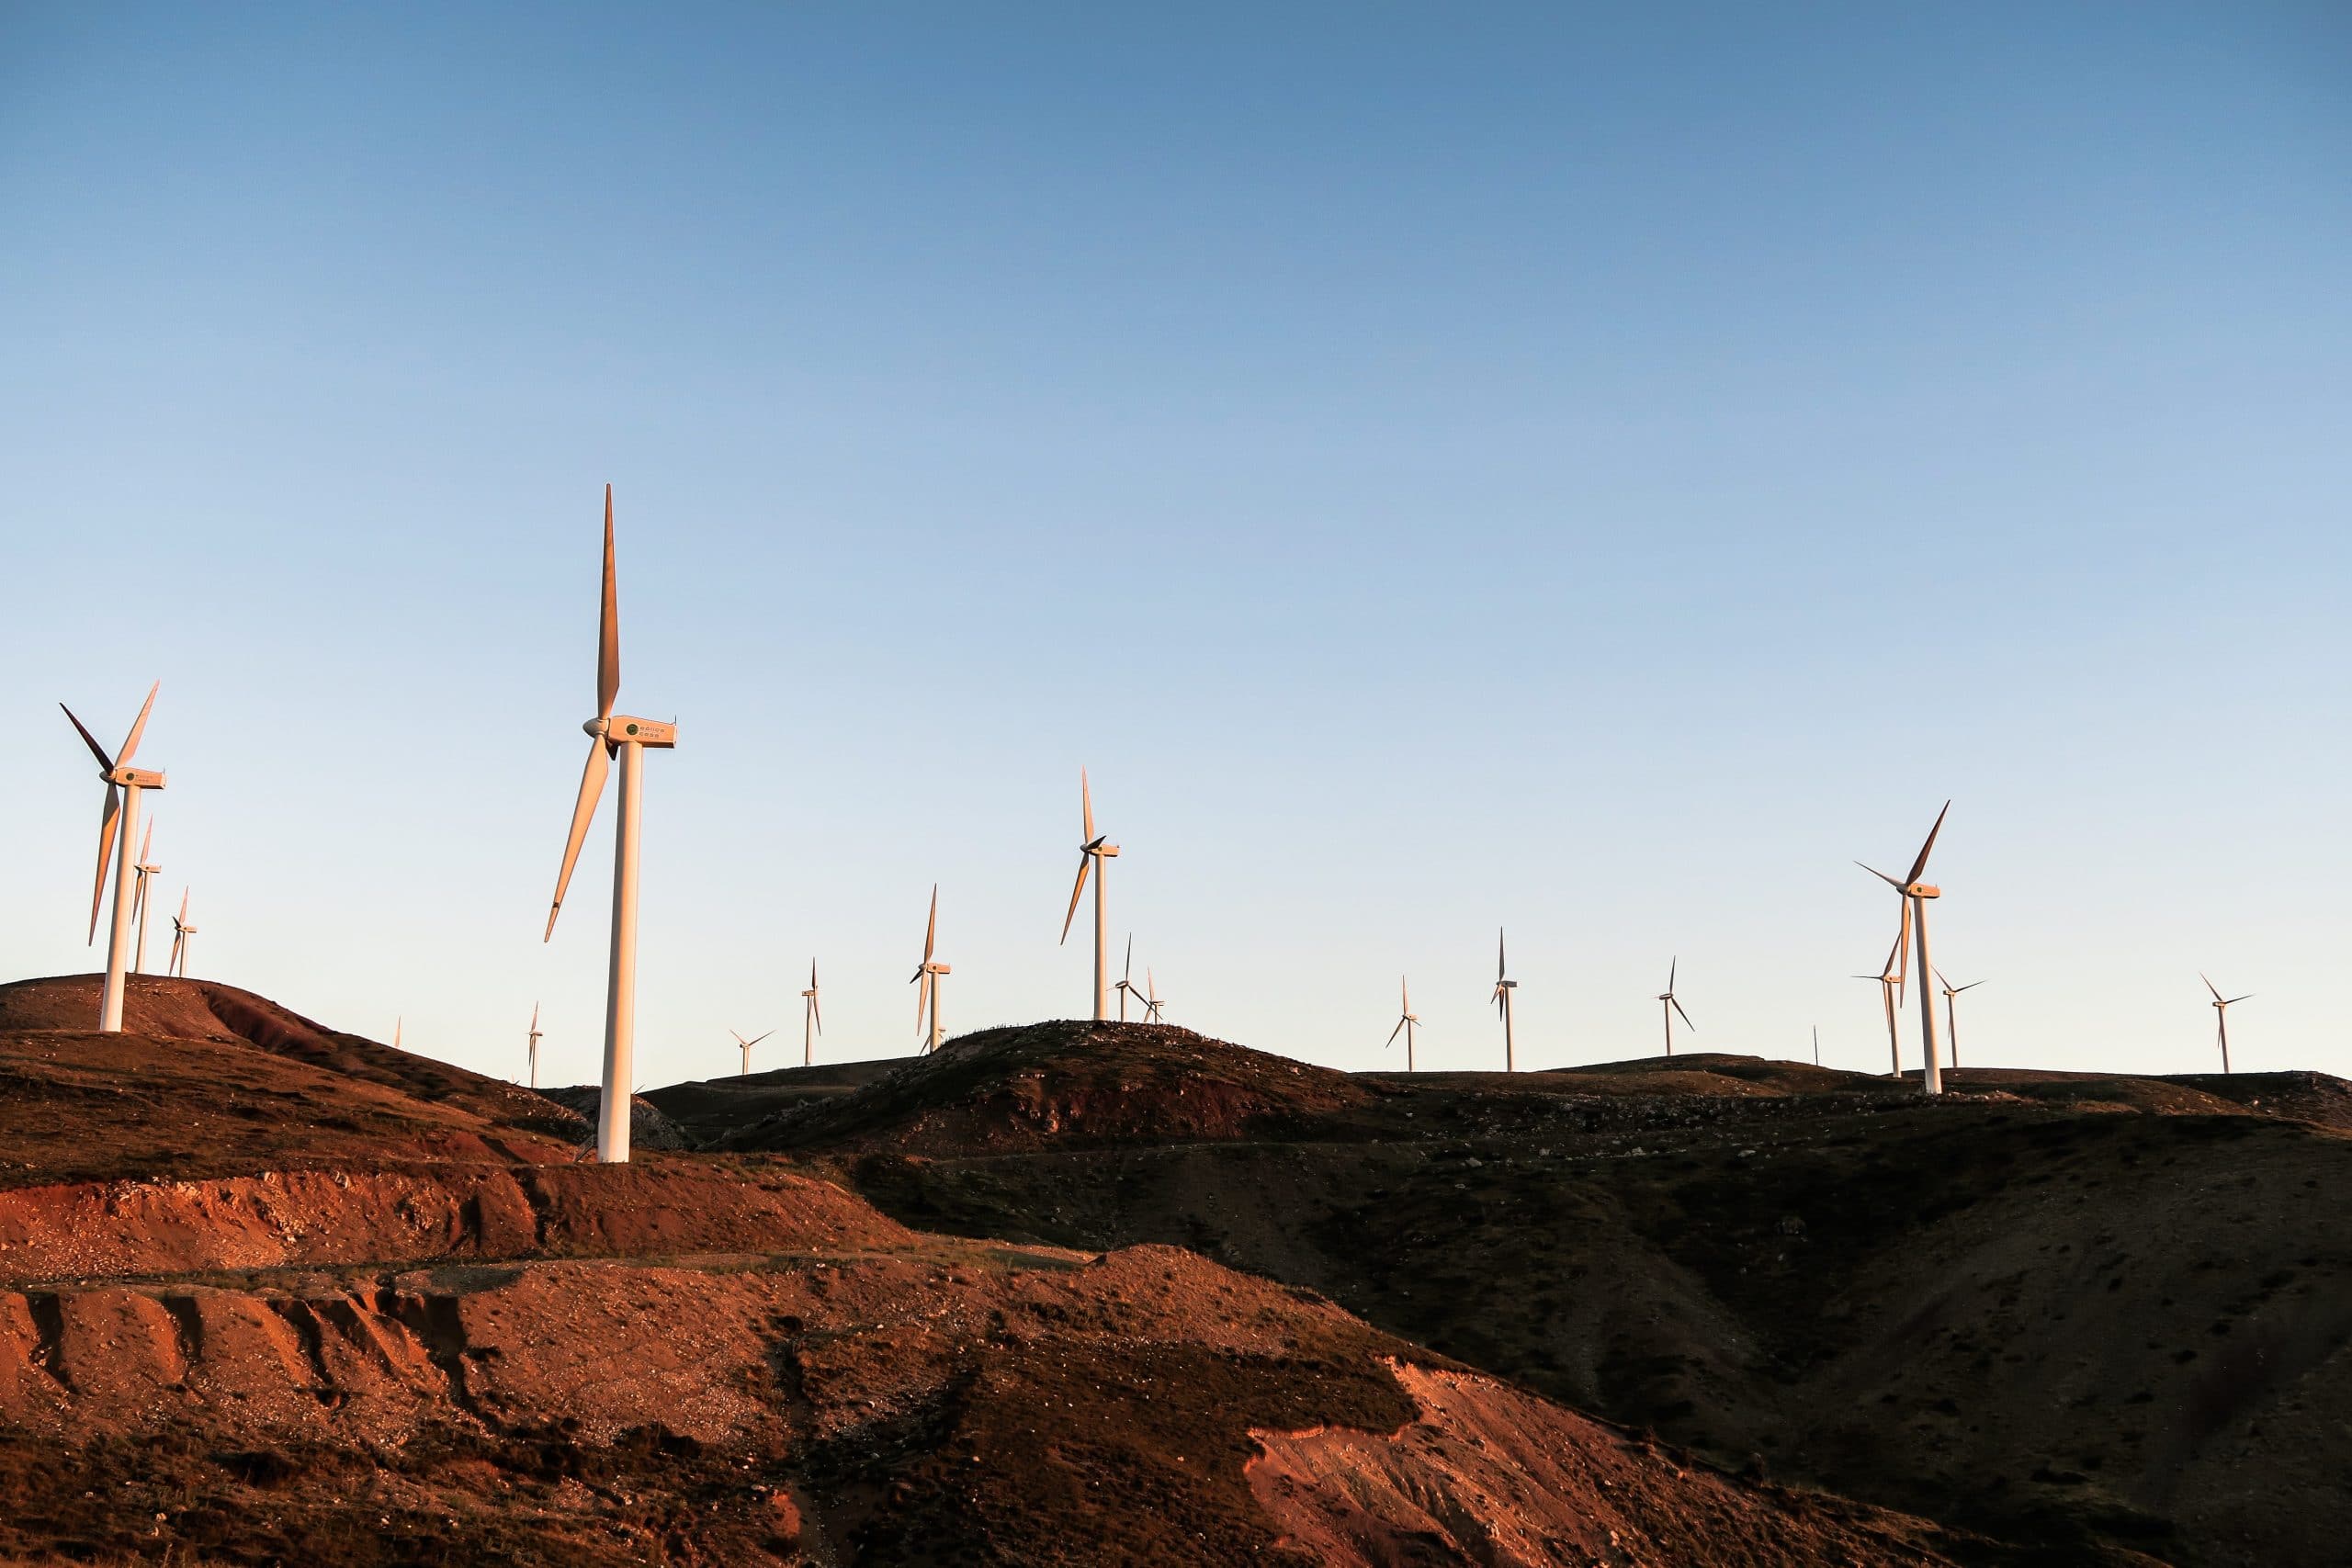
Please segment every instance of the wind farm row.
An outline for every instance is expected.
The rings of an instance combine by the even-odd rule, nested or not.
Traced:
[[[624,1111],[634,1075],[639,859],[646,753],[677,747],[677,724],[616,712],[621,680],[613,494],[605,489],[602,572],[594,678],[596,714],[582,726],[590,741],[541,940],[551,942],[584,841],[616,762],[619,772],[597,1148],[598,1159],[617,1163],[629,1158],[629,1119]],[[151,885],[164,868],[153,859],[153,821],[141,826],[142,796],[165,788],[165,773],[132,765],[161,687],[150,691],[119,751],[111,755],[68,707],[67,716],[96,761],[105,792],[88,938],[94,943],[112,871],[112,914],[98,1028],[108,1032],[121,1030],[125,974],[144,973]],[[1897,931],[1878,971],[1857,977],[1879,985],[1893,1077],[1906,1072],[1902,1014],[1915,986],[1918,1002],[1913,1049],[1923,1094],[1941,1094],[1946,1067],[1959,1067],[1957,998],[1985,982],[1951,983],[1930,959],[1928,909],[1942,889],[1923,879],[1951,807],[1947,801],[1902,877],[1861,865],[1897,895]],[[1080,855],[1059,941],[1066,945],[1091,882],[1092,969],[1091,1018],[1125,1021],[1132,1004],[1147,1024],[1163,1022],[1166,1003],[1149,964],[1140,986],[1134,979],[1134,937],[1129,934],[1119,976],[1112,980],[1107,877],[1122,849],[1097,828],[1090,776],[1080,769]],[[946,1040],[942,995],[954,968],[941,957],[939,887],[932,888],[921,955],[908,983],[914,987],[919,1051],[936,1051]],[[1503,1072],[1518,1071],[1515,1009],[1519,983],[1510,974],[1506,933],[1498,931],[1496,974],[1488,998],[1498,1019]],[[1673,956],[1665,987],[1657,996],[1665,1055],[1677,1055],[1679,1020],[1685,1050],[1697,1030],[1678,991],[1679,958]],[[1385,1045],[1403,1043],[1405,1070],[1416,1072],[1420,1021],[1411,1002],[1409,976],[1399,976],[1399,1012]],[[822,1026],[818,970],[813,958],[803,1000],[803,1065],[814,1065]],[[184,887],[167,970],[185,977],[194,935]],[[2226,997],[2208,978],[2223,1072],[2229,1071],[2228,1009],[2248,997]],[[542,1032],[536,1003],[526,1034],[526,1077],[537,1088]],[[730,1031],[744,1075],[753,1070],[752,1051],[775,1032],[751,1036]]]

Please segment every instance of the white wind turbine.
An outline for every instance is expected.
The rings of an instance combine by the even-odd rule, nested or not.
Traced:
[[[1415,1070],[1415,1031],[1419,1021],[1410,1010],[1408,985],[1404,977],[1400,976],[1401,1014],[1398,1022],[1385,1044],[1393,1045],[1399,1032],[1404,1034],[1407,1046],[1408,1073]]]
[[[1901,1075],[1897,1007],[1906,983],[1908,924],[1899,918],[1897,937],[1879,974],[1854,976],[1857,979],[1872,980],[1880,984],[1889,1039],[1891,1061],[1890,1076],[1899,1080]]]
[[[739,1032],[729,1030],[741,1048],[741,1063],[739,1076],[748,1077],[751,1053],[752,1047],[773,1034],[773,1029],[747,1041]]]
[[[1141,998],[1141,989],[1132,985],[1132,953],[1133,939],[1131,934],[1127,941],[1125,964],[1121,979],[1113,987],[1119,996],[1119,1021],[1126,1021],[1128,1002],[1131,997]]]
[[[813,1037],[821,1034],[821,1020],[816,960],[812,957],[809,987],[800,994],[804,1000],[804,1066],[813,1066]]]
[[[607,484],[597,670],[597,716],[582,725],[592,740],[543,942],[550,939],[582,843],[598,803],[612,757],[617,752],[620,763],[607,1010],[596,1156],[604,1163],[624,1163],[629,1156],[634,1027],[639,822],[640,814],[642,752],[647,749],[673,749],[676,743],[675,725],[613,714],[620,682],[612,491]]]
[[[133,867],[136,877],[133,899],[134,917],[136,921],[136,939],[131,972],[143,975],[148,923],[150,883],[164,868],[151,860],[153,822],[151,818],[144,829],[140,854]]]
[[[104,902],[109,861],[119,851],[106,976],[102,992],[100,1032],[121,1032],[126,969],[130,953],[130,930],[136,862],[131,852],[132,838],[137,829],[141,791],[165,787],[164,773],[130,767],[159,686],[159,681],[152,688],[118,756],[112,758],[68,707],[59,705],[96,759],[107,791],[102,805],[101,830],[88,940],[94,943],[99,908]]]
[[[1955,987],[1938,969],[1934,975],[1940,987],[1947,1005],[1946,1024],[1947,1039],[1951,1058],[1951,1065],[1955,1073],[1960,1069],[1956,1021],[1955,998],[1957,995],[1985,983],[1981,980]]]
[[[529,1087],[537,1089],[537,1074],[539,1041],[544,1034],[538,1026],[540,1007],[536,1000],[527,1036]]]
[[[1147,986],[1144,991],[1146,1009],[1142,1021],[1148,1024],[1157,1024],[1163,1021],[1162,1013],[1163,999],[1159,997],[1156,990],[1156,979],[1151,969],[1148,964],[1147,976]]]
[[[1095,877],[1094,919],[1094,955],[1091,1018],[1098,1022],[1106,1019],[1106,945],[1104,889],[1107,869],[1098,863],[1121,853],[1119,846],[1106,842],[1107,836],[1096,834],[1091,803],[1091,788],[1083,767],[1081,771],[1082,816],[1082,841],[1080,847],[1080,863],[1060,941],[1065,943],[1091,869]]]
[[[936,928],[937,887],[935,884],[932,896],[922,959],[910,983],[919,984],[917,1014],[919,1029],[923,1027],[926,1006],[930,1014],[923,1049],[925,1053],[935,1052],[943,1043],[939,999],[942,977],[952,972],[950,965],[934,961]]]
[[[396,1015],[395,1036],[393,1045],[395,1049],[402,1048],[402,1037],[404,1020],[404,1015]]]
[[[2252,993],[2224,999],[2208,977],[2200,972],[2200,978],[2207,986],[2213,998],[2211,1005],[2215,1008],[2217,1016],[2218,1040],[2224,1074],[2228,1075],[2232,1072],[2226,1028],[2226,1010],[2228,1007],[2251,998]]]
[[[1911,940],[1917,949],[1923,975],[1933,973],[1928,942],[1927,917],[1927,902],[1939,897],[1940,888],[1920,881],[1951,803],[1946,801],[1905,877],[1899,881],[1863,863],[1862,867],[1894,887],[1903,899],[1909,915]],[[1942,1089],[1932,988],[1923,983],[1920,1012],[1923,1044],[1923,1089],[1928,1095],[1940,1095]]]
[[[167,967],[170,974],[185,979],[187,974],[187,961],[191,944],[188,940],[198,931],[187,919],[189,889],[184,887],[183,897],[178,912],[173,919],[174,937]]]
[[[1513,994],[1518,984],[1507,977],[1504,934],[1498,928],[1498,975],[1491,998],[1498,1008],[1504,1030],[1506,1051],[1506,1072],[1515,1072],[1515,1044],[1513,1030]]]
[[[1672,1057],[1674,1042],[1673,1021],[1675,1016],[1679,1015],[1690,1031],[1695,1033],[1695,1026],[1690,1021],[1675,993],[1676,976],[1679,970],[1679,956],[1670,960],[1669,987],[1656,998],[1661,1002],[1664,1018],[1666,1055]]]

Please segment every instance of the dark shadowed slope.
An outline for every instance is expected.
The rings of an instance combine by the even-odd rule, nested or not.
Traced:
[[[1166,1241],[1327,1293],[1381,1326],[1736,1464],[1760,1454],[1776,1473],[2079,1553],[2135,1547],[2188,1563],[2327,1562],[2352,1528],[2352,1496],[2324,1479],[2352,1423],[2352,1217],[2334,1197],[2352,1184],[2352,1141],[2318,1119],[2344,1102],[2344,1085],[2310,1074],[2225,1081],[1971,1070],[1939,1102],[1885,1082],[1791,1065],[1696,1056],[1555,1074],[1363,1077],[1354,1098],[1318,1079],[1247,1137],[1194,1135],[1155,1113],[1180,1059],[1228,1063],[1231,1048],[1171,1038],[1165,1073],[1136,1064],[1151,1035],[1126,1032],[1109,1064],[1086,1061],[1083,1029],[1062,1025],[1019,1059],[975,1055],[951,1097],[928,1098],[917,1078],[847,1097],[775,1140],[835,1163],[888,1211],[911,1224],[1079,1247]],[[1023,1114],[1110,1074],[1151,1087],[1151,1104],[1122,1117]]]

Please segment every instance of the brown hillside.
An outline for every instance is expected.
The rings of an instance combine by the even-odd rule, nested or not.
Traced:
[[[786,1565],[1421,1562],[1768,1564],[2018,1562],[1994,1543],[1837,1499],[1737,1482],[1427,1353],[1317,1296],[1163,1247],[1091,1252],[916,1235],[842,1189],[758,1156],[657,1155],[623,1168],[571,1162],[566,1145],[472,1109],[503,1107],[452,1071],[308,1024],[220,987],[147,986],[133,1025],[172,1032],[97,1036],[74,1025],[71,986],[10,987],[0,1041],[0,1561],[205,1563],[687,1562]],[[1303,1129],[1379,1104],[1379,1092],[1256,1054],[1181,1043],[1156,1063],[1143,1043],[1058,1025],[1040,1040],[987,1042],[877,1081],[859,1117],[883,1130],[891,1103],[973,1139],[1052,1148],[1059,1140]],[[1067,1070],[1053,1065],[1051,1040],[1101,1043],[1103,1060]]]
[[[2352,1141],[2315,1119],[2344,1100],[2344,1085],[2306,1074],[2221,1081],[1970,1070],[1937,1103],[1887,1082],[1784,1065],[1682,1057],[1562,1074],[1367,1076],[1375,1099],[1301,1108],[1294,1136],[1209,1140],[1151,1134],[1072,1144],[978,1137],[959,1152],[938,1120],[914,1147],[854,1096],[828,1110],[858,1137],[799,1145],[837,1159],[864,1190],[908,1224],[1085,1247],[1168,1241],[1329,1294],[1382,1327],[1630,1425],[1647,1425],[1731,1466],[1761,1454],[1775,1473],[2074,1554],[2135,1549],[2182,1562],[2246,1565],[2327,1561],[2352,1525],[2352,1498],[2324,1479],[2352,1409],[2352,1216],[2325,1198],[2352,1181]]]

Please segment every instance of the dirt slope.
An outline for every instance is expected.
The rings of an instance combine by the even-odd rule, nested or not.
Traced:
[[[1939,1103],[1886,1083],[1787,1065],[1680,1057],[1558,1074],[1370,1078],[1287,1137],[1008,1137],[990,1126],[959,1151],[933,1105],[840,1103],[796,1130],[888,1211],[913,1224],[1087,1247],[1166,1241],[1328,1293],[1375,1324],[1574,1404],[1658,1431],[1734,1467],[1760,1455],[1776,1473],[2073,1554],[2138,1549],[2187,1563],[2325,1562],[2352,1527],[2352,1496],[2325,1479],[2352,1416],[2352,1215],[2327,1199],[2352,1179],[2352,1141],[2325,1122],[2344,1087],[2310,1074],[2213,1081],[1988,1072],[1962,1074]],[[1022,1069],[1050,1084],[1083,1066],[1031,1059]]]
[[[223,987],[142,984],[130,1034],[85,1032],[73,984],[0,991],[0,1561],[405,1563],[1000,1564],[1424,1562],[2012,1562],[2007,1549],[1915,1518],[1736,1481],[1422,1350],[1317,1296],[1164,1247],[1083,1251],[910,1232],[848,1190],[766,1155],[654,1154],[624,1168],[571,1163],[568,1145],[522,1125],[539,1115],[464,1075],[314,1026]],[[877,1079],[875,1098],[945,1106],[928,1130],[1035,1147],[1040,1138],[1262,1133],[1380,1107],[1384,1093],[1251,1053],[1193,1048],[1050,1071],[1051,1040],[1091,1039],[1067,1027]]]

